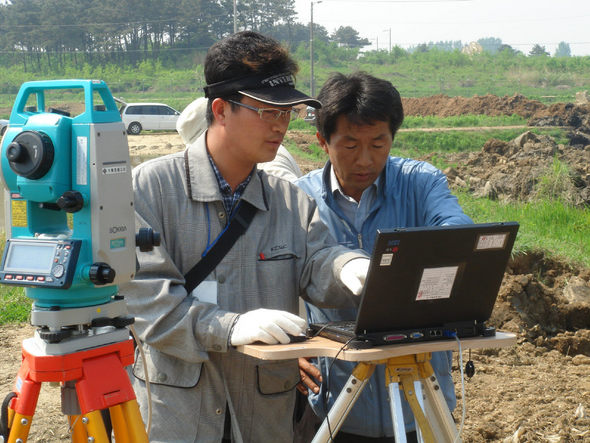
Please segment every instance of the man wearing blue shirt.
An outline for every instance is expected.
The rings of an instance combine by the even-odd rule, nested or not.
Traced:
[[[350,75],[334,74],[325,83],[318,96],[323,106],[316,113],[317,139],[330,158],[323,169],[313,171],[297,180],[296,184],[316,200],[323,221],[340,244],[353,248],[361,248],[369,253],[373,250],[377,228],[389,228],[472,223],[450,191],[444,174],[428,163],[389,156],[393,139],[403,120],[403,110],[400,94],[389,82],[361,72]],[[394,442],[393,427],[383,365],[379,365],[349,414],[334,442]],[[311,360],[321,371],[321,384],[317,381],[319,372],[306,360],[299,360],[303,383],[309,388],[309,401],[316,415],[323,419],[352,372],[354,363],[326,358]],[[456,400],[451,373],[451,352],[433,352],[432,364],[450,410],[455,408]],[[356,309],[324,309],[306,304],[309,323],[337,320],[355,320]],[[415,424],[409,405],[404,401],[404,417],[410,441],[415,438]]]

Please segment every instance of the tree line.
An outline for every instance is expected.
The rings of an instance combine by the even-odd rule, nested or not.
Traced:
[[[297,22],[293,0],[239,0],[236,4],[236,18],[234,23],[234,0],[11,0],[8,4],[0,5],[0,60],[6,65],[21,63],[27,71],[46,67],[51,70],[68,65],[78,66],[84,64],[97,65],[112,62],[123,66],[134,65],[145,60],[176,61],[204,52],[214,42],[238,29],[251,29],[270,35],[285,43],[292,49],[309,40],[309,26]],[[322,26],[314,25],[315,38],[356,47],[368,44],[368,40],[359,38],[358,33],[350,27],[341,27],[331,35]]]
[[[310,25],[298,23],[293,0],[161,0],[9,0],[8,4],[0,4],[0,63],[4,66],[20,65],[25,72],[63,72],[65,68],[80,69],[85,66],[96,67],[113,65],[124,68],[133,67],[145,62],[155,62],[171,68],[188,68],[202,62],[203,55],[214,42],[238,29],[252,29],[271,36],[282,42],[301,59],[305,59],[309,51]],[[323,58],[327,63],[335,65],[357,59],[361,47],[371,44],[368,39],[360,37],[358,32],[350,26],[341,26],[332,33],[315,22],[313,26],[314,41],[317,45],[316,60]],[[404,50],[397,46],[390,49],[395,58],[402,53],[426,52],[434,50],[453,52],[463,50],[466,46],[460,41],[427,42]],[[518,52],[497,38],[480,38],[477,43],[481,50],[493,54],[507,52],[517,56]],[[569,44],[561,42],[554,56],[567,58],[570,54]],[[544,47],[535,44],[528,56],[549,56]],[[236,12],[234,21],[234,4]]]

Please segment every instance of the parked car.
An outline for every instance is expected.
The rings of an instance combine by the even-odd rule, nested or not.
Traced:
[[[313,125],[314,123],[315,125],[315,108],[311,107],[312,106],[307,106],[306,111],[304,118],[304,122],[305,121]]]
[[[121,117],[126,129],[129,134],[138,135],[143,130],[176,130],[176,125],[180,112],[165,104],[159,103],[129,103],[123,105],[120,109]]]
[[[0,137],[3,136],[7,129],[9,122],[9,120],[4,119],[0,119]]]

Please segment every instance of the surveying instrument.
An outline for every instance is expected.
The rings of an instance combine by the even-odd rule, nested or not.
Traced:
[[[118,286],[133,279],[137,270],[136,245],[144,252],[159,244],[159,235],[148,230],[135,231],[131,169],[126,133],[114,100],[106,83],[94,80],[55,80],[23,83],[18,93],[2,143],[1,169],[6,195],[6,245],[0,266],[0,284],[24,286],[26,296],[32,299],[31,324],[37,328],[33,337],[23,341],[21,366],[17,375],[14,390],[5,399],[2,406],[0,428],[3,440],[12,443],[26,443],[42,382],[60,382],[62,412],[68,417],[73,442],[110,442],[102,414],[108,410],[116,442],[148,442],[147,435],[125,367],[133,363],[134,347],[128,328],[134,320],[128,313],[123,299],[118,293]],[[67,111],[47,106],[50,94],[60,96],[72,94],[82,100],[85,111],[73,117]]]

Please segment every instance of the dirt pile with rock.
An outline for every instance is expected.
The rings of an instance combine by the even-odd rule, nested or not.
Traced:
[[[573,356],[581,355],[590,357],[590,270],[548,258],[541,252],[531,252],[516,255],[509,264],[490,322],[500,329],[517,333],[521,339],[529,342],[535,346],[545,348],[544,352],[554,349],[565,355]]]
[[[547,258],[543,252],[530,251],[514,257],[509,266],[492,316],[492,322],[499,328],[517,333],[522,341],[534,347],[536,354],[555,350],[566,356],[590,357],[590,269],[577,267],[573,264]],[[457,165],[445,170],[451,186],[467,189],[477,196],[508,201],[528,201],[544,195],[587,210],[590,206],[590,145],[559,145],[550,136],[540,135],[527,131],[510,142],[491,139],[486,142],[480,151],[468,153],[452,153],[445,156],[446,161]]]
[[[526,201],[541,196],[556,198],[579,207],[590,207],[590,145],[558,145],[551,136],[540,135],[527,131],[508,143],[497,139],[489,139],[479,152],[452,153],[445,156],[446,161],[457,166],[445,169],[450,185],[468,189],[476,195],[493,199]]]
[[[557,103],[549,106],[534,113],[527,123],[532,126],[568,126],[577,129],[581,129],[589,133],[590,123],[590,104],[583,104],[579,105],[571,103]]]

